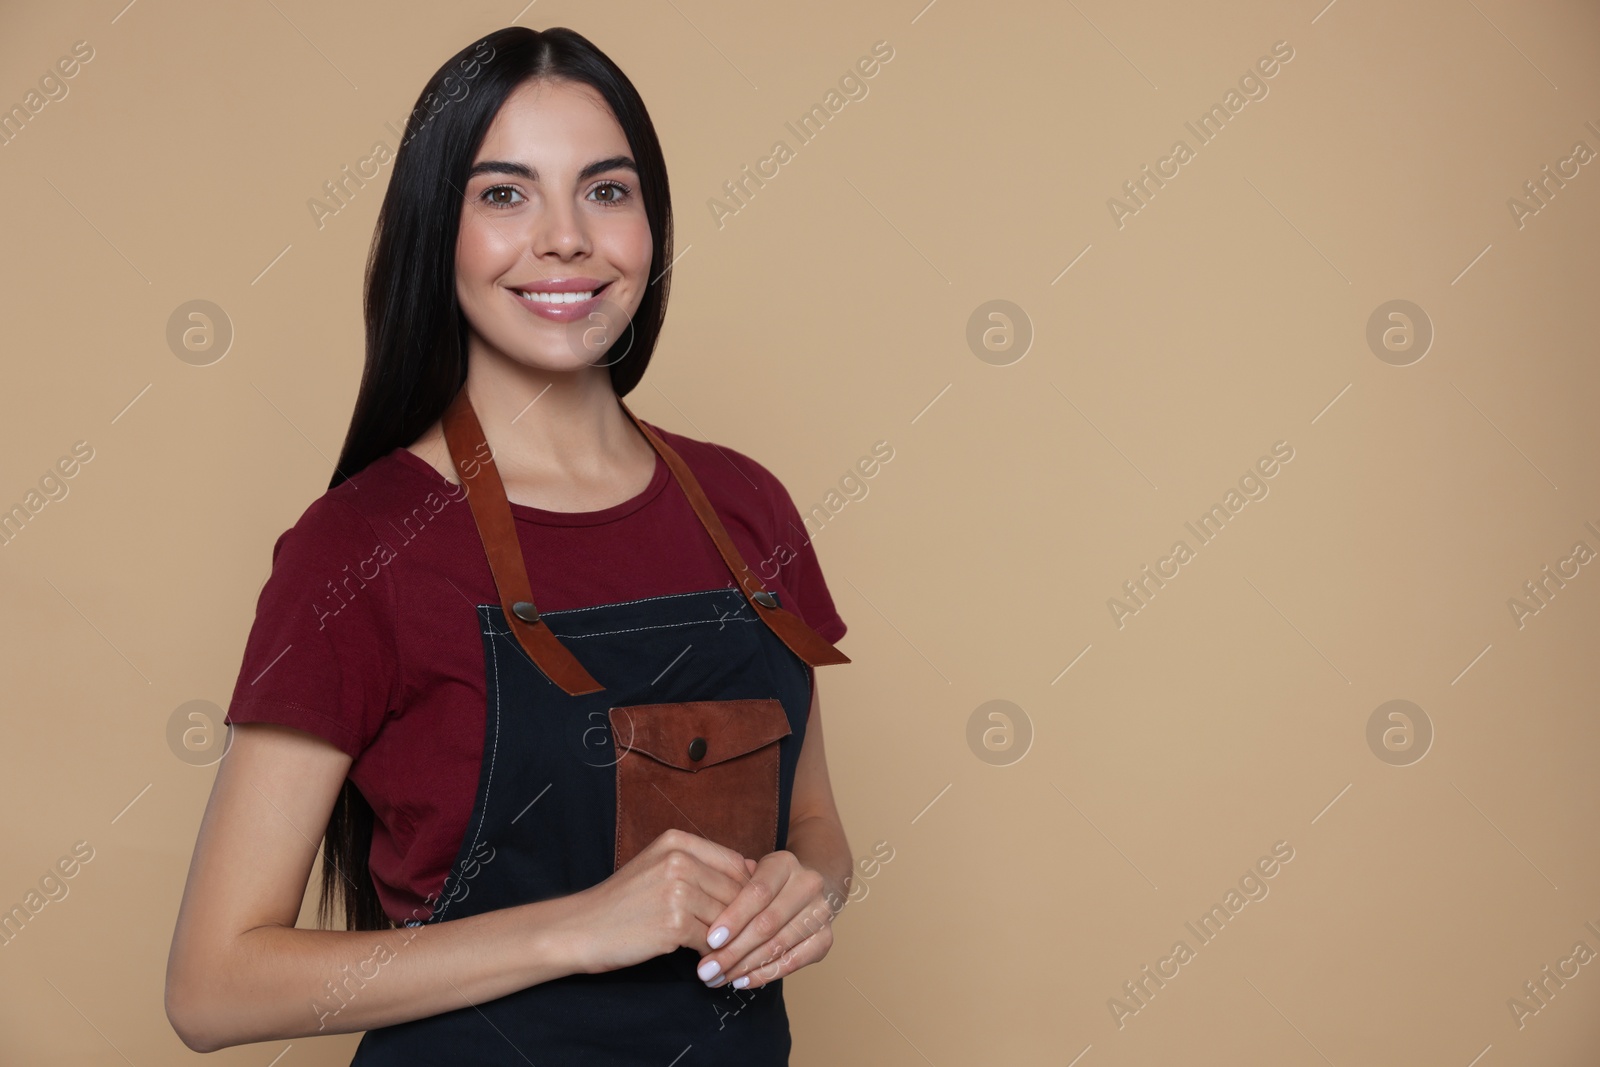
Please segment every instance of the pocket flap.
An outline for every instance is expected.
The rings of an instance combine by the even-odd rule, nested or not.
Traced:
[[[609,719],[619,758],[627,751],[639,752],[671,766],[690,772],[744,755],[791,734],[791,727],[780,700],[769,698],[678,702],[624,706],[609,708]]]

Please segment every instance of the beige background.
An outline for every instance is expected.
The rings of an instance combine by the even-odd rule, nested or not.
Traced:
[[[1519,229],[1506,202],[1580,140],[1599,152],[1600,18],[1592,4],[1496,1],[1183,4],[752,3],[368,3],[116,1],[6,6],[0,28],[0,104],[17,103],[77,40],[95,56],[0,154],[7,385],[0,413],[0,505],[17,504],[80,439],[95,455],[0,554],[4,590],[3,905],[9,909],[80,839],[95,856],[0,954],[0,1061],[29,1064],[186,1062],[161,1005],[166,948],[213,768],[187,765],[168,748],[167,723],[185,701],[227,702],[274,540],[324,488],[347,425],[361,364],[360,275],[385,174],[318,230],[305,202],[400,123],[426,78],[452,51],[507,23],[578,28],[615,58],[645,95],[669,156],[681,252],[663,344],[631,404],[648,419],[755,454],[810,508],[880,439],[895,456],[816,537],[855,663],[821,674],[833,779],[857,856],[884,840],[895,854],[841,918],[831,957],[788,981],[798,1064],[1580,1064],[1600,1058],[1600,963],[1589,963],[1520,1028],[1506,1002],[1581,942],[1600,952],[1596,695],[1600,567],[1591,563],[1520,629],[1506,602],[1581,540],[1600,552],[1594,306],[1600,165],[1592,162]],[[1122,629],[1106,605],[1279,440],[1295,458]],[[1120,229],[1106,201],[1159,157],[1278,40],[1295,51],[1254,101]],[[895,57],[720,230],[706,203],[771,144],[880,39]],[[195,298],[218,303],[236,331],[226,358],[202,368],[176,359],[164,336],[173,310]],[[1369,315],[1393,298],[1416,302],[1437,331],[1426,357],[1404,368],[1380,361],[1365,340]],[[965,340],[973,311],[994,298],[1018,304],[1035,334],[1026,356],[1002,367],[980,360]],[[1421,761],[1391,766],[1368,747],[1368,717],[1393,698],[1418,704],[1436,735]],[[1207,946],[1185,930],[1281,840],[1295,855]],[[215,1064],[344,1064],[354,1035],[227,1049]],[[1196,955],[1119,1029],[1107,1002],[1183,938]],[[969,745],[969,723],[988,700],[1013,701],[1009,751]]]

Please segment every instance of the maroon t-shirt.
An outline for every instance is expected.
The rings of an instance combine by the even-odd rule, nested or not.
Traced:
[[[387,914],[396,919],[425,918],[456,856],[475,801],[485,725],[485,670],[476,604],[500,601],[463,489],[405,448],[398,448],[315,500],[274,545],[271,576],[262,587],[227,720],[285,724],[323,737],[353,757],[350,778],[376,813],[370,870]],[[572,514],[511,503],[535,601],[544,612],[734,585],[734,578],[659,454],[652,480],[640,495],[604,510]],[[680,435],[646,423],[685,459],[746,562],[781,599],[823,637],[836,643],[847,630],[833,603],[799,512],[781,482],[763,466],[737,451]]]

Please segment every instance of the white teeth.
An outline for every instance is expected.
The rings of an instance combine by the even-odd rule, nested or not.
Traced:
[[[565,293],[541,293],[518,291],[518,295],[529,302],[534,302],[554,304],[576,303],[592,299],[596,291]]]

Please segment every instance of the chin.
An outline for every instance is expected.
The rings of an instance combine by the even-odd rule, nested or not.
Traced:
[[[573,373],[582,371],[603,360],[593,360],[579,356],[562,345],[554,352],[542,347],[532,347],[525,344],[499,349],[511,361],[525,367],[547,373]]]

